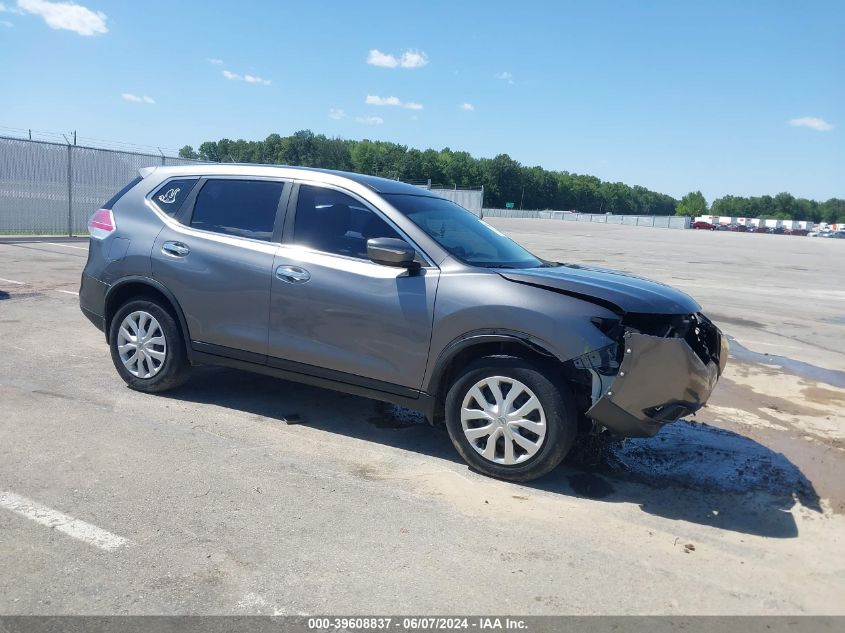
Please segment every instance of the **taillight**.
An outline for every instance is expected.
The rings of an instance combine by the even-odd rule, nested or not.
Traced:
[[[88,223],[88,229],[91,237],[97,239],[103,239],[116,230],[116,226],[112,211],[107,209],[99,209],[93,214]]]

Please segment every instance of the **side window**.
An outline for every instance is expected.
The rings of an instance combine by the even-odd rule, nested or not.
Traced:
[[[211,180],[207,181],[198,194],[189,226],[199,229],[236,236],[269,241],[272,237],[273,229],[280,198],[284,185],[280,182],[254,180]]]
[[[361,258],[367,258],[367,239],[379,237],[401,238],[400,236],[385,220],[353,198],[340,192],[326,188],[301,185],[299,189],[293,233],[293,243],[304,245],[317,250],[335,254]]]
[[[153,194],[152,199],[153,203],[163,212],[172,217],[177,213],[198,181],[195,177],[190,179],[185,179],[171,180],[165,183]]]

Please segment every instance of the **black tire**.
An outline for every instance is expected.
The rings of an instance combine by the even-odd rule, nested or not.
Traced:
[[[190,376],[191,367],[187,355],[184,338],[178,324],[170,312],[153,298],[140,298],[129,301],[121,306],[111,320],[109,332],[109,342],[112,360],[119,375],[130,388],[147,393],[159,393],[175,388],[185,383]],[[165,358],[160,368],[152,377],[145,378],[134,375],[123,365],[118,348],[118,332],[126,316],[139,311],[143,311],[153,316],[160,326],[166,342]]]
[[[577,414],[573,395],[566,384],[555,385],[538,368],[519,358],[508,356],[490,356],[478,360],[467,367],[449,388],[445,404],[445,415],[447,430],[456,449],[472,469],[495,478],[517,482],[522,482],[535,479],[549,472],[559,465],[573,445],[577,431]],[[461,421],[461,410],[464,400],[471,388],[483,379],[496,376],[518,380],[535,394],[542,407],[546,425],[545,436],[536,454],[512,465],[496,463],[482,456],[467,437]],[[487,445],[483,438],[477,441]]]

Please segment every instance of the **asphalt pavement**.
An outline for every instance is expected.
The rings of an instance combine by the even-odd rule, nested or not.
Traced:
[[[279,614],[372,613],[491,614],[845,614],[845,528],[838,485],[842,470],[845,385],[836,386],[843,363],[845,292],[824,272],[845,262],[845,243],[821,244],[807,238],[705,233],[529,220],[493,220],[493,224],[549,258],[625,269],[666,281],[694,294],[743,348],[709,407],[692,420],[679,422],[655,438],[628,443],[597,469],[566,464],[534,484],[518,485],[491,480],[466,469],[443,431],[426,426],[417,414],[368,400],[227,369],[198,368],[187,386],[160,396],[129,391],[114,371],[104,337],[80,314],[76,292],[88,245],[83,241],[0,241],[0,570],[0,614]],[[284,423],[295,412],[303,423]]]

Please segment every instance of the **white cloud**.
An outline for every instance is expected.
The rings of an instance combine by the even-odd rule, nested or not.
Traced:
[[[397,67],[399,65],[399,61],[392,55],[383,53],[377,49],[373,49],[369,51],[367,59],[367,64],[380,67],[393,68]]]
[[[394,96],[388,97],[383,97],[372,95],[366,95],[365,103],[369,105],[386,106],[400,106],[401,102],[398,98]]]
[[[399,61],[399,65],[404,68],[418,68],[428,64],[428,60],[427,55],[423,52],[410,50],[403,53]]]
[[[392,68],[400,67],[405,68],[418,68],[428,64],[428,57],[424,52],[412,50],[408,50],[404,52],[398,57],[388,53],[384,53],[377,49],[371,49],[366,60],[367,64],[379,67]]]
[[[512,72],[504,71],[496,75],[496,78],[500,80],[507,81],[507,83],[514,84]]]
[[[272,83],[271,80],[264,79],[258,76],[251,75],[246,73],[243,78],[245,82],[250,83],[256,83],[265,85],[269,85]]]
[[[380,125],[384,123],[384,121],[381,117],[375,116],[368,116],[366,117],[357,117],[356,120],[357,122],[362,123],[369,125]]]
[[[122,93],[121,96],[124,100],[131,102],[141,102],[149,104],[156,104],[155,100],[148,96],[140,96],[130,93]]]
[[[467,102],[465,102],[460,105],[460,109],[461,109],[465,111],[474,111],[476,107],[472,104]]]
[[[329,118],[336,120],[340,120],[346,118],[347,116],[346,112],[343,109],[331,108],[328,114]]]
[[[224,64],[222,63],[224,63],[222,59],[216,58],[206,58],[206,61],[211,64],[219,66]]]
[[[267,85],[271,85],[272,81],[261,77],[249,74],[241,75],[225,69],[222,71],[222,75],[229,80],[242,81],[249,83]]]
[[[89,36],[107,33],[108,29],[106,25],[107,17],[105,13],[92,10],[72,2],[51,2],[47,0],[18,0],[18,8],[25,12],[40,16],[52,29],[69,30],[84,36]]]
[[[790,119],[787,123],[790,125],[796,127],[804,127],[813,129],[817,131],[831,131],[835,126],[821,118],[815,117],[801,117]]]
[[[365,103],[369,105],[402,107],[408,109],[415,110],[419,110],[423,109],[423,105],[416,102],[403,102],[398,98],[394,96],[384,97],[373,95],[366,95]]]
[[[0,25],[1,25],[8,28],[11,28],[15,25],[11,22],[6,20],[0,20]]]

